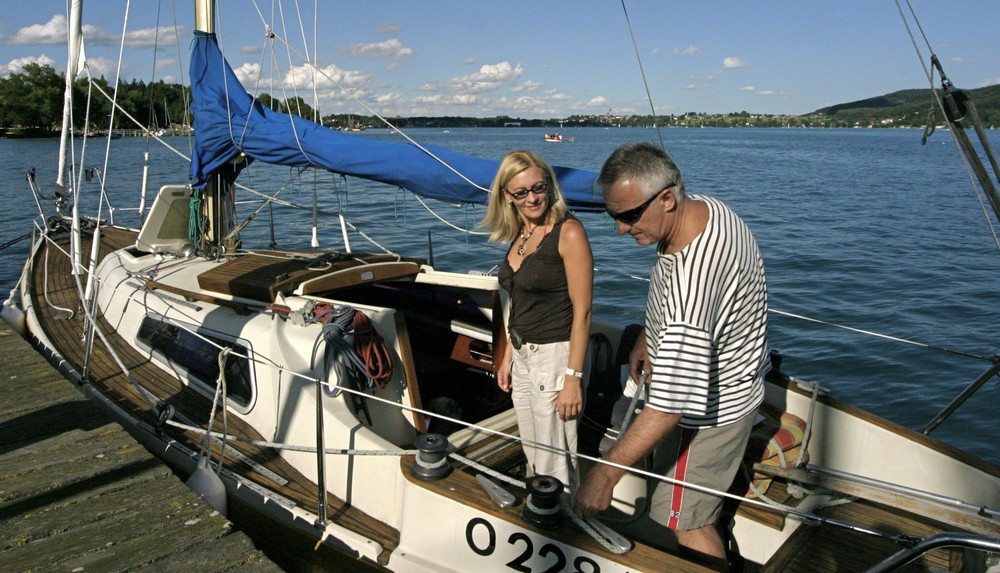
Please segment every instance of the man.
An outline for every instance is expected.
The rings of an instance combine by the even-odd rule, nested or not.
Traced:
[[[630,377],[650,384],[646,406],[603,459],[622,466],[632,466],[654,451],[654,469],[675,480],[722,492],[729,488],[741,461],[763,393],[763,377],[770,368],[767,341],[767,291],[762,258],[752,233],[738,216],[718,200],[701,196],[686,197],[682,175],[667,154],[652,145],[642,143],[620,146],[605,163],[597,181],[619,234],[629,233],[639,245],[656,245],[658,257],[651,274],[644,335],[638,338],[629,358]],[[650,502],[650,518],[675,531],[679,545],[724,559],[726,550],[715,525],[721,511],[722,497],[666,481],[658,483]],[[625,470],[599,463],[588,474],[576,497],[576,507],[584,517],[609,507],[613,489]]]

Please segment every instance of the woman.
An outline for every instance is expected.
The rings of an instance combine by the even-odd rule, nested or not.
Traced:
[[[568,210],[552,168],[534,152],[519,150],[508,153],[502,161],[492,185],[487,214],[482,223],[491,233],[490,241],[512,243],[498,273],[500,284],[509,294],[508,343],[497,371],[498,385],[504,391],[511,394],[530,474],[554,476],[572,490],[578,483],[576,462],[567,452],[575,452],[577,445],[577,420],[583,409],[583,373],[591,320],[593,261],[589,242],[583,226]],[[558,451],[535,447],[532,442],[551,446]]]

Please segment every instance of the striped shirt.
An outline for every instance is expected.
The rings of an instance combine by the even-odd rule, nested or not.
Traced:
[[[752,232],[737,215],[720,201],[709,197],[691,196],[688,200],[700,200],[708,206],[709,218],[706,229],[681,251],[671,254],[659,254],[652,271],[646,311],[646,342],[651,372],[647,405],[660,411],[684,414],[679,425],[690,428],[722,426],[733,422],[753,411],[763,400],[763,377],[770,368],[767,340],[767,289],[762,258]]]

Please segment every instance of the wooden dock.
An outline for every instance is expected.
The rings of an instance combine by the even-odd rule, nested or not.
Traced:
[[[184,485],[183,481],[51,367],[31,346],[0,320],[0,570],[89,572],[108,571],[184,571],[277,572],[281,569],[254,546],[250,539]]]

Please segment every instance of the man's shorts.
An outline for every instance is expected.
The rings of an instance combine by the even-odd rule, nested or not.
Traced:
[[[723,426],[693,429],[677,427],[659,444],[654,452],[653,468],[656,473],[681,481],[719,492],[726,492],[731,485],[742,460],[756,415],[756,411],[735,422]],[[675,530],[690,530],[714,524],[720,515],[723,502],[723,497],[664,481],[657,484],[651,498],[650,516],[654,521]]]

